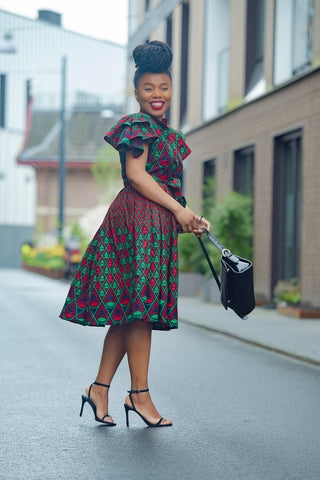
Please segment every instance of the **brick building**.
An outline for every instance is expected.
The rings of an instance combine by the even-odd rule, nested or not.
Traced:
[[[102,105],[88,106],[74,106],[72,111],[66,123],[65,156],[66,173],[65,178],[65,199],[64,216],[66,225],[78,218],[100,202],[104,202],[114,194],[112,184],[104,184],[104,191],[100,190],[94,178],[92,167],[98,159],[100,154],[105,160],[109,150],[103,138],[106,132],[111,128],[121,115],[123,108],[118,106],[118,110],[104,109]],[[38,231],[54,231],[57,227],[57,217],[59,197],[59,181],[60,141],[59,112],[38,110],[33,112],[31,126],[27,130],[25,142],[25,148],[19,155],[17,160],[19,165],[32,166],[36,172],[37,188],[37,206],[36,210]],[[112,164],[118,163],[118,155],[112,151]],[[111,190],[109,196],[106,189]],[[121,188],[118,181],[117,187]],[[105,111],[106,117],[102,116]]]
[[[257,297],[267,302],[271,302],[273,289],[278,280],[298,277],[301,288],[302,303],[312,306],[320,306],[320,260],[317,254],[320,238],[320,6],[320,0],[196,0],[182,1],[130,0],[130,7],[132,18],[128,51],[129,57],[135,45],[148,39],[164,40],[171,44],[174,54],[172,70],[174,92],[170,113],[171,126],[184,130],[192,152],[185,165],[184,176],[185,193],[197,211],[201,211],[205,176],[209,173],[215,175],[217,200],[232,190],[254,194],[254,231],[253,242],[255,273],[255,286]],[[132,97],[127,102],[129,111],[134,109]],[[130,68],[128,78],[133,74]]]

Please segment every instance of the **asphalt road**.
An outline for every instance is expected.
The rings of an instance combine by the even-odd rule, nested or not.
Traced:
[[[73,325],[58,319],[58,312],[64,300],[67,285],[30,274],[9,273],[0,277],[1,332],[0,349],[2,373],[0,405],[1,411],[0,479],[47,480],[168,479],[231,480],[235,479],[258,480],[320,480],[320,423],[319,416],[320,394],[320,368],[181,323],[178,331],[154,333],[150,377],[152,396],[160,412],[174,421],[173,428],[147,429],[138,416],[131,414],[132,427],[126,429],[123,403],[129,384],[127,363],[123,362],[110,390],[110,411],[117,422],[117,427],[109,428],[95,423],[91,409],[86,405],[83,418],[79,417],[81,394],[95,376],[105,330]]]

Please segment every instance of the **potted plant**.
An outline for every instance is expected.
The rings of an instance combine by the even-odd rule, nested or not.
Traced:
[[[28,244],[23,244],[21,250],[23,268],[29,271],[58,279],[59,278],[63,278],[64,274],[65,261],[64,258],[65,251],[63,245],[53,245],[49,247],[35,248]]]
[[[293,278],[288,281],[281,280],[277,283],[274,289],[274,301],[277,305],[286,306],[295,306],[299,304],[301,299],[301,295],[300,290],[299,283],[297,278]]]
[[[273,292],[274,296],[274,302],[276,303],[277,309],[279,313],[297,318],[320,318],[320,309],[310,307],[301,304],[301,295],[300,286],[297,278],[293,278],[289,280],[280,280],[276,285]]]

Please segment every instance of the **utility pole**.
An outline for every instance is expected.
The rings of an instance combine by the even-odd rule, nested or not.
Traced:
[[[64,201],[65,179],[65,145],[66,123],[65,119],[66,105],[66,81],[67,59],[65,55],[62,59],[61,78],[61,104],[60,121],[61,125],[60,136],[60,150],[59,173],[59,216],[58,223],[59,243],[63,243],[64,212]]]

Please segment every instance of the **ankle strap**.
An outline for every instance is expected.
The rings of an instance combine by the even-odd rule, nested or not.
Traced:
[[[136,394],[144,392],[148,392],[149,390],[149,388],[141,390],[131,390],[127,392],[130,394]]]
[[[89,399],[90,397],[91,390],[93,385],[97,385],[109,388],[111,386],[109,385],[103,384],[98,382],[94,382],[90,385],[89,389],[88,394]]]
[[[94,385],[97,385],[109,388],[110,386],[111,385],[104,384],[97,382],[93,382]]]

